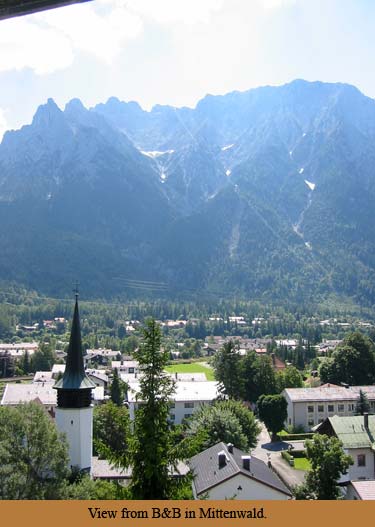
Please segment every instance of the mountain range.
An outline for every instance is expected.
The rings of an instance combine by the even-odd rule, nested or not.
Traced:
[[[50,295],[65,295],[78,279],[86,296],[103,297],[150,294],[176,296],[190,295],[243,296],[247,298],[304,301],[333,294],[351,298],[363,305],[375,305],[375,223],[372,216],[375,205],[375,102],[350,84],[295,81],[280,87],[268,86],[219,96],[207,95],[193,109],[158,105],[146,112],[135,102],[123,102],[114,97],[88,110],[75,98],[62,111],[51,98],[37,109],[31,124],[5,134],[0,147],[0,279],[20,284]]]

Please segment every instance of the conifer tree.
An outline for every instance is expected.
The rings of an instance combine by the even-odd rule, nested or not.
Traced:
[[[366,393],[361,390],[360,389],[358,404],[357,402],[356,409],[356,414],[363,415],[370,412],[370,404],[367,396]]]
[[[213,364],[216,379],[219,381],[219,388],[222,394],[230,398],[236,399],[240,398],[242,387],[241,376],[240,372],[241,366],[241,358],[235,345],[234,341],[230,340],[229,342],[225,343],[221,349],[215,354]]]
[[[123,403],[124,396],[121,384],[121,381],[119,377],[117,368],[114,369],[112,384],[111,383],[110,393],[112,402],[118,406],[121,406]]]
[[[138,350],[133,354],[139,363],[142,374],[140,380],[140,391],[138,395],[139,407],[135,414],[134,431],[130,449],[130,462],[132,469],[132,480],[130,488],[133,499],[172,499],[175,484],[171,472],[173,468],[174,460],[172,454],[172,445],[170,429],[168,424],[170,401],[175,388],[173,380],[163,371],[169,356],[168,351],[161,350],[161,331],[154,319],[147,320],[143,333],[143,342]]]

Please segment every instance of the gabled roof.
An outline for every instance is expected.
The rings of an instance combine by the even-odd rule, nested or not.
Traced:
[[[33,401],[37,398],[44,405],[51,406],[55,406],[57,398],[56,392],[53,388],[51,383],[19,384],[12,384],[14,383],[6,385],[1,402],[1,405],[16,405],[27,402]]]
[[[356,416],[345,416],[341,417],[336,415],[328,418],[325,421],[315,428],[318,433],[321,428],[326,427],[327,422],[329,423],[334,433],[343,444],[343,448],[347,449],[352,448],[372,448],[375,443],[375,415],[368,415],[368,427],[366,428],[364,420],[364,416],[360,415]]]
[[[207,401],[209,402],[215,400],[220,394],[218,386],[219,383],[215,381],[175,381],[175,389],[170,399],[176,402],[193,401]],[[128,399],[130,403],[137,401],[137,395],[140,390],[140,384],[138,380],[133,382],[129,382]],[[121,374],[121,378],[125,380],[127,377]]]
[[[369,480],[365,481],[351,481],[350,483],[354,488],[359,497],[363,500],[375,500],[375,480]]]
[[[250,470],[243,469],[243,465],[242,456],[247,456],[249,455],[233,446],[233,453],[230,453],[226,444],[220,442],[200,453],[190,459],[189,465],[194,475],[194,483],[197,495],[201,494],[225,481],[239,474],[241,474],[247,477],[279,491],[291,497],[291,493],[281,480],[267,466],[263,461],[255,457],[251,456],[250,465]],[[219,468],[218,461],[218,453],[225,453],[226,458],[226,462],[224,466]]]

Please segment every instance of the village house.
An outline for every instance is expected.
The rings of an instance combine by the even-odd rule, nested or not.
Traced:
[[[193,475],[193,494],[195,499],[223,500],[227,499],[250,500],[284,500],[293,499],[290,491],[272,470],[261,460],[238,449],[231,444],[220,442],[198,454],[190,459],[189,465]]]
[[[218,383],[214,381],[177,381],[175,384],[175,393],[172,395],[170,407],[170,420],[175,424],[180,424],[183,420],[188,418],[203,405],[212,403],[219,395]],[[129,382],[129,388],[127,396],[130,418],[134,420],[135,411],[142,402],[136,399],[140,390],[139,381]]]
[[[111,362],[111,366],[112,370],[117,369],[118,373],[133,374],[138,373],[139,371],[139,365],[138,361],[134,360],[125,360],[123,361],[113,361]]]
[[[372,413],[375,409],[375,386],[353,386],[349,387],[339,386],[332,384],[326,384],[321,386],[312,388],[288,388],[283,390],[282,394],[285,398],[287,402],[287,416],[286,425],[296,427],[300,426],[307,430],[311,430],[313,427],[322,422],[327,418],[335,415],[344,416],[354,416],[361,389],[368,397]]]
[[[86,354],[83,358],[84,360],[85,367],[89,367],[95,364],[108,366],[113,360],[117,360],[120,355],[121,357],[121,352],[108,349],[98,348],[100,349],[87,349]]]
[[[37,351],[39,346],[37,342],[21,342],[19,343],[0,343],[0,352],[7,352],[14,358],[22,358],[26,351],[30,356]]]
[[[52,415],[57,404],[57,396],[56,392],[53,388],[54,384],[54,379],[46,382],[35,382],[26,384],[10,383],[6,384],[0,405],[4,406],[8,405],[13,406],[37,400],[39,400]],[[92,390],[92,404],[97,405],[103,403],[105,399],[104,391],[103,387],[98,386]]]
[[[352,481],[348,484],[347,491],[345,498],[347,500],[375,500],[375,480],[369,480],[365,481]]]
[[[318,433],[336,437],[342,442],[344,451],[352,457],[354,463],[349,468],[347,473],[339,481],[343,482],[361,480],[375,480],[375,452],[374,448],[375,444],[374,440],[375,436],[375,416],[366,414],[365,415],[347,416],[335,416],[327,418],[313,430]]]

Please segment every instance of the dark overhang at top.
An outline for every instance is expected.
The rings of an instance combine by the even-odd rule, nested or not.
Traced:
[[[0,20],[35,13],[41,11],[65,6],[73,4],[86,2],[92,0],[0,0]]]

